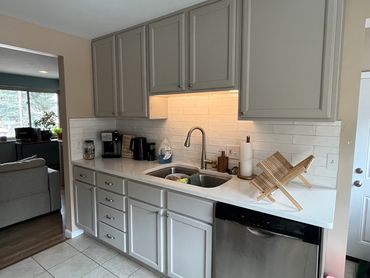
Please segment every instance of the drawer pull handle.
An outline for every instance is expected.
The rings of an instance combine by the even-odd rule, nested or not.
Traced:
[[[109,202],[114,202],[114,200],[107,197],[104,199]]]
[[[82,178],[87,178],[87,175],[81,174],[78,175]]]
[[[105,181],[105,185],[111,186],[115,185],[111,182]]]
[[[115,239],[115,237],[109,234],[106,234],[106,237],[109,239]]]
[[[106,214],[106,218],[110,220],[115,220],[115,217],[114,217],[107,215]]]

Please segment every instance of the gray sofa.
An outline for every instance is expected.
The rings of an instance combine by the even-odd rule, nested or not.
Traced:
[[[60,191],[59,172],[45,166],[45,160],[41,158],[29,159],[8,163],[0,164],[0,228],[13,224],[41,215],[61,209],[61,198]]]

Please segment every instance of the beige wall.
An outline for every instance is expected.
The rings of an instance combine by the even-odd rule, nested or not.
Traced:
[[[340,152],[337,189],[337,199],[334,224],[334,229],[328,232],[328,237],[326,249],[326,260],[325,271],[337,277],[344,277],[345,260],[348,230],[349,208],[352,180],[354,148],[355,137],[357,118],[357,110],[359,98],[360,78],[363,62],[363,46],[365,35],[365,18],[370,16],[370,2],[367,0],[347,0],[345,3],[344,26],[342,53],[342,58],[340,88],[340,101],[339,116],[342,121],[342,127],[340,139]]]
[[[89,40],[70,35],[23,21],[10,17],[0,15],[0,43],[57,55],[63,57],[62,61],[64,66],[64,75],[59,76],[62,82],[61,87],[62,92],[60,97],[61,113],[61,125],[63,129],[63,137],[68,138],[69,130],[68,119],[72,117],[89,117],[94,116],[93,103],[91,49]],[[69,161],[70,156],[68,140],[64,140],[64,158],[66,189],[66,201],[67,229],[71,230],[75,230],[73,215],[73,196],[70,176],[71,168]]]
[[[367,28],[365,32],[365,46],[363,62],[363,70],[368,71],[370,71],[370,28]]]

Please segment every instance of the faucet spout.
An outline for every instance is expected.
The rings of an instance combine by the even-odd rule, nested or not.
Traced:
[[[206,138],[204,129],[203,129],[200,127],[194,127],[189,130],[185,141],[184,144],[185,147],[190,147],[191,141],[191,136],[194,130],[198,130],[201,132],[202,136],[202,143],[201,162],[201,169],[207,169],[207,162],[208,162],[206,158]]]

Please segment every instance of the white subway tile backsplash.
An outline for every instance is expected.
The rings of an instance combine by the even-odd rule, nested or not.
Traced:
[[[319,146],[338,147],[339,147],[339,137],[319,136],[310,136],[294,135],[293,138],[293,143],[296,144],[301,144]]]
[[[283,125],[277,124],[273,126],[273,132],[276,133],[283,134],[302,135],[315,135],[315,126],[311,125],[313,126],[293,125]]]
[[[178,96],[168,98],[169,115],[167,120],[127,119],[74,119],[70,121],[72,146],[73,152],[71,159],[82,158],[82,140],[93,137],[97,140],[98,131],[105,129],[117,129],[128,134],[147,137],[149,141],[156,142],[156,149],[166,136],[171,143],[174,151],[174,158],[186,162],[200,164],[201,141],[200,132],[194,131],[192,138],[192,144],[190,148],[185,148],[183,144],[188,130],[194,126],[199,126],[205,129],[207,138],[207,157],[215,160],[221,150],[225,150],[227,144],[238,145],[245,140],[246,135],[250,135],[253,143],[254,157],[254,166],[255,172],[259,172],[255,164],[271,155],[276,151],[280,151],[293,165],[299,162],[311,154],[316,157],[306,176],[314,185],[318,185],[335,188],[336,184],[336,175],[337,169],[327,168],[327,162],[328,154],[338,155],[339,151],[339,137],[341,122],[309,122],[287,121],[238,121],[237,116],[238,98],[236,94],[201,94],[189,96]],[[101,151],[101,142],[97,141],[97,150],[97,156]],[[230,159],[230,165],[237,165],[237,160]]]
[[[330,136],[339,137],[341,128],[341,126],[316,126],[316,135],[321,136]]]
[[[95,150],[96,156],[101,156],[102,152],[102,143],[100,137],[100,132],[106,130],[112,130],[116,129],[116,119],[86,118],[80,118],[76,119],[70,119],[69,122],[70,127],[71,149],[71,159],[74,160],[81,159],[83,156],[83,144],[84,140],[90,139],[94,140]]]

